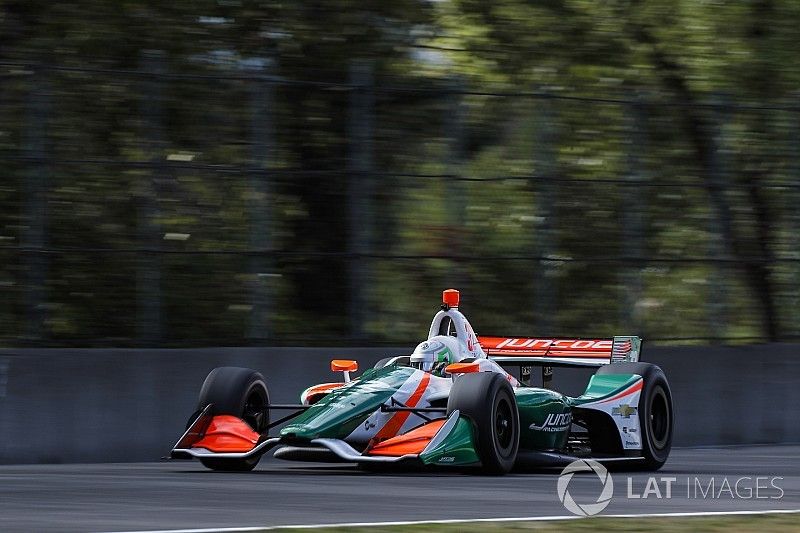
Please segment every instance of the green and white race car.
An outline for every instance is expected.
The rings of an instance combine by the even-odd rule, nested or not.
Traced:
[[[504,474],[516,466],[559,466],[584,457],[604,462],[624,461],[632,468],[657,470],[666,462],[671,448],[674,422],[671,391],[660,367],[639,361],[641,338],[621,335],[610,339],[581,339],[478,337],[459,308],[459,291],[444,290],[442,309],[434,316],[428,337],[410,355],[385,358],[356,378],[349,377],[358,368],[355,361],[333,360],[330,368],[344,374],[343,382],[314,385],[302,392],[300,405],[271,404],[263,375],[253,370],[234,367],[214,368],[201,388],[198,409],[171,453],[172,458],[197,458],[210,469],[240,471],[253,469],[263,454],[275,448],[274,456],[289,460],[338,461],[376,467],[411,463],[445,467],[474,467],[487,474]],[[581,396],[571,397],[549,389],[553,366],[599,367]],[[531,367],[542,367],[542,387],[530,386]],[[272,421],[271,413],[285,409],[289,414]],[[286,423],[274,436],[268,430]],[[503,367],[519,368],[516,377]]]

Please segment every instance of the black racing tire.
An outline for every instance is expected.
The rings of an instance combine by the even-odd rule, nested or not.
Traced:
[[[217,367],[209,373],[201,389],[198,402],[198,411],[212,403],[211,415],[232,415],[242,419],[258,433],[266,434],[270,419],[268,390],[263,376],[254,370],[236,367]],[[200,459],[201,463],[208,468],[217,471],[250,471],[258,464],[261,455],[245,459],[207,458]]]
[[[600,375],[617,374],[636,374],[642,376],[644,381],[638,407],[638,413],[642,435],[642,453],[644,460],[641,470],[652,471],[659,470],[667,461],[671,448],[674,430],[674,414],[671,390],[665,375],[661,368],[649,363],[636,362],[638,363],[613,363],[600,368],[596,374]]]
[[[513,389],[505,377],[495,372],[481,372],[460,375],[455,380],[448,399],[447,410],[448,417],[455,409],[473,421],[476,438],[476,450],[480,460],[482,473],[493,475],[501,475],[510,471],[515,464],[519,445],[520,431],[519,414]]]

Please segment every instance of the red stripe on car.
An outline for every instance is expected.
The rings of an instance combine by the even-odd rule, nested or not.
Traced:
[[[395,413],[374,437],[374,442],[378,442],[396,436],[399,431],[410,415],[411,411],[400,411]],[[407,406],[412,408],[416,406],[419,402],[430,381],[430,374],[425,373],[416,389],[411,395],[406,403]]]

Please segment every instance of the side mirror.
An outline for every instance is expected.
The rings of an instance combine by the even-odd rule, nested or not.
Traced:
[[[336,372],[343,372],[344,382],[347,383],[351,381],[350,376],[350,372],[358,371],[358,365],[357,361],[353,360],[341,360],[335,359],[331,361],[331,371]]]
[[[474,363],[454,363],[450,364],[445,367],[445,372],[449,374],[456,374],[471,373],[480,372],[480,364],[472,362]]]

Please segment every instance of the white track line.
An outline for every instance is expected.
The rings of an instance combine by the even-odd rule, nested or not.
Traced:
[[[573,515],[557,515],[555,516],[515,517],[472,519],[452,519],[408,521],[366,522],[292,525],[242,527],[186,529],[154,530],[127,531],[114,533],[232,533],[287,529],[299,529],[342,528],[387,526],[404,526],[493,522],[522,522],[561,521],[585,518]],[[590,518],[666,518],[753,515],[784,514],[800,513],[800,509],[780,509],[774,510],[754,511],[750,510],[740,511],[681,512],[667,513],[632,514],[598,515]]]

